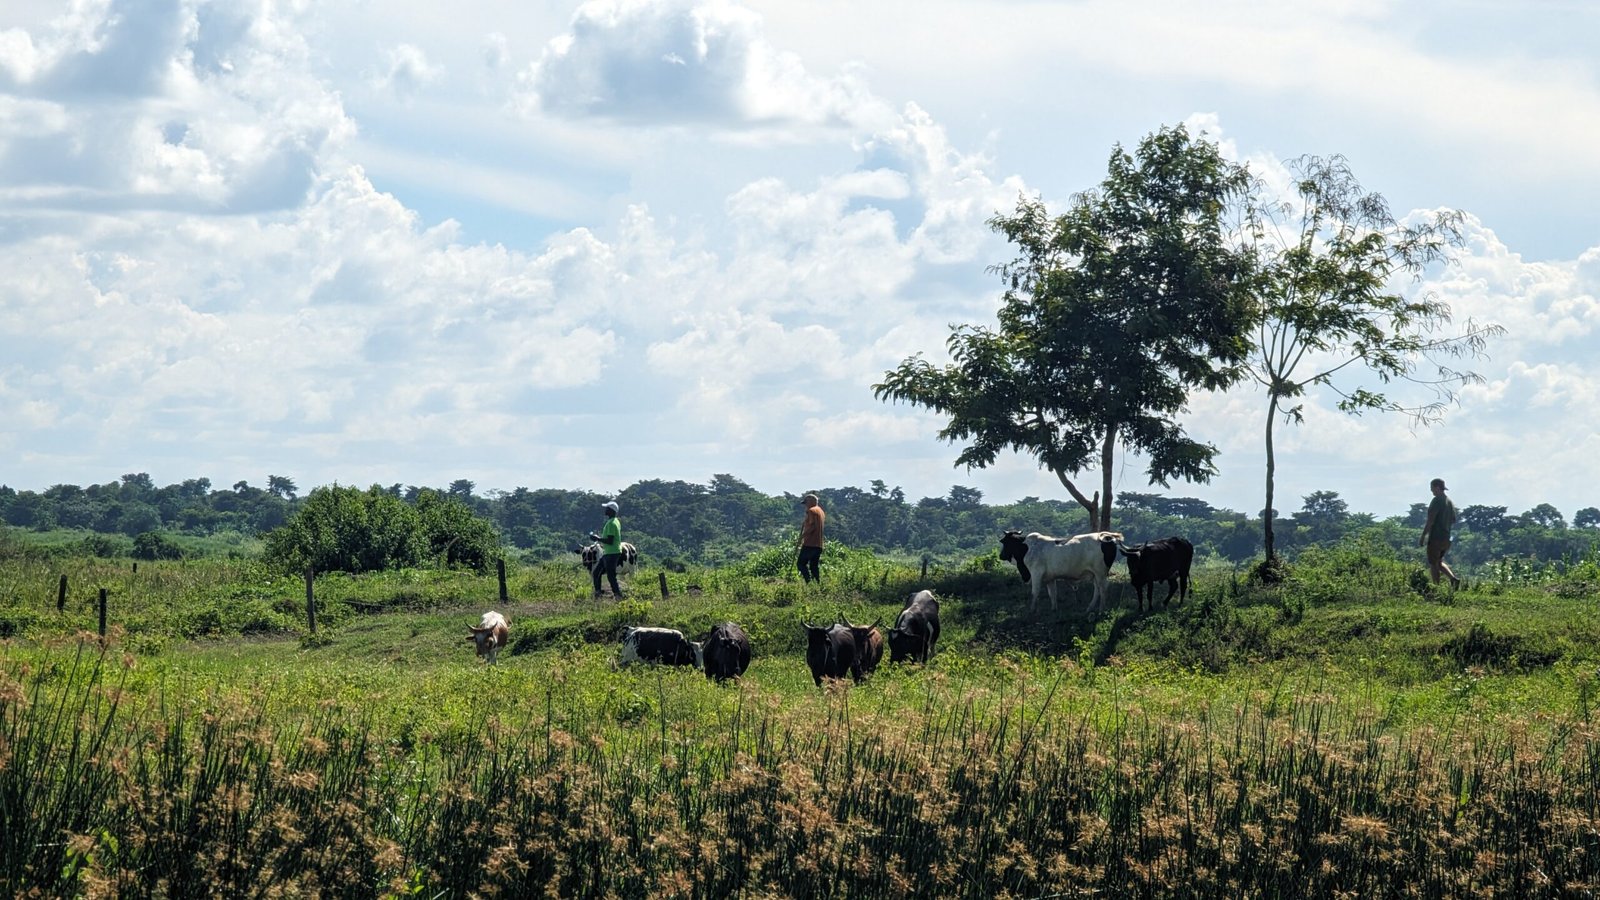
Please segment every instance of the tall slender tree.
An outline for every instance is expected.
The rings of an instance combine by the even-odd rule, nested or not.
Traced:
[[[1257,262],[1261,316],[1248,371],[1267,390],[1265,510],[1274,506],[1276,467],[1274,428],[1281,418],[1288,425],[1303,421],[1303,397],[1311,387],[1325,386],[1338,395],[1337,409],[1350,414],[1379,411],[1403,413],[1422,425],[1438,422],[1462,386],[1483,380],[1475,372],[1453,369],[1449,361],[1483,357],[1489,339],[1503,333],[1501,326],[1468,321],[1460,331],[1444,333],[1451,323],[1451,308],[1434,295],[1408,296],[1396,282],[1417,279],[1429,266],[1449,260],[1462,241],[1462,212],[1446,211],[1398,221],[1381,195],[1364,191],[1342,157],[1303,156],[1289,164],[1293,196],[1270,199],[1259,181],[1249,210]],[[1427,397],[1417,402],[1352,382],[1362,371],[1383,386],[1400,380],[1423,387]],[[1272,516],[1262,515],[1264,550],[1269,567],[1276,553]]]
[[[996,215],[989,224],[1017,247],[1017,259],[994,268],[1006,286],[996,326],[954,325],[946,346],[953,363],[940,367],[917,355],[905,360],[873,388],[878,398],[929,407],[950,416],[940,438],[969,441],[957,457],[957,465],[987,467],[1006,449],[1030,454],[1051,471],[1100,528],[1111,527],[1113,461],[1119,446],[1147,457],[1149,482],[1167,485],[1172,478],[1205,482],[1215,473],[1215,447],[1190,438],[1176,420],[1193,388],[1223,389],[1242,377],[1254,312],[1249,289],[1249,256],[1228,242],[1222,215],[1249,185],[1247,171],[1223,159],[1216,146],[1178,126],[1149,134],[1132,154],[1116,147],[1100,188],[1075,196],[1065,212],[1053,217],[1040,199],[1021,198],[1013,215]],[[1089,497],[1073,479],[1084,469],[1100,470],[1101,488]]]

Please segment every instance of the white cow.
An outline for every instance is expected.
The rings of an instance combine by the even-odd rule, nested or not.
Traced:
[[[468,640],[475,643],[476,654],[481,657],[487,657],[487,664],[495,664],[499,648],[508,643],[509,631],[509,621],[500,613],[492,610],[484,613],[478,626],[469,626]]]
[[[1023,536],[1019,531],[1009,531],[1002,537],[1000,559],[1014,561],[1023,579],[1031,584],[1030,610],[1036,608],[1042,586],[1048,591],[1053,610],[1057,602],[1057,580],[1093,580],[1094,595],[1088,611],[1096,611],[1103,607],[1109,588],[1109,570],[1117,557],[1118,545],[1123,539],[1122,533],[1107,531],[1090,532],[1067,538],[1055,538],[1035,532]]]

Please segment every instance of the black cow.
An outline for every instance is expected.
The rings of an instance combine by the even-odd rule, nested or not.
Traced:
[[[1194,552],[1193,545],[1187,540],[1177,535],[1136,545],[1118,545],[1127,561],[1131,583],[1135,590],[1139,610],[1144,608],[1144,593],[1148,586],[1150,609],[1154,607],[1154,582],[1165,581],[1170,589],[1163,602],[1164,606],[1168,605],[1176,591],[1180,604],[1187,595]]]
[[[748,636],[740,626],[732,622],[725,622],[713,627],[700,644],[703,667],[707,678],[719,681],[740,677],[748,667],[750,659],[750,644]]]
[[[806,658],[815,682],[820,687],[823,678],[843,679],[847,671],[858,684],[864,678],[853,633],[844,625],[820,626],[802,623],[807,635],[808,644]]]
[[[681,632],[674,629],[655,627],[629,627],[624,634],[619,659],[619,666],[625,667],[635,662],[640,662],[701,667],[701,646],[687,640]]]
[[[905,606],[898,616],[895,625],[888,632],[891,663],[915,659],[925,664],[931,655],[940,633],[939,604],[932,591],[922,590],[910,596]]]
[[[883,656],[884,639],[878,627],[882,620],[867,626],[853,625],[846,620],[840,623],[851,632],[855,642],[862,672],[864,677],[873,674]]]

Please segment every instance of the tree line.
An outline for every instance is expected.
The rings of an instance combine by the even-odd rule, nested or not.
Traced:
[[[641,480],[614,494],[555,488],[480,491],[466,478],[438,488],[396,484],[362,489],[324,487],[302,498],[293,479],[272,475],[265,489],[238,482],[231,488],[215,488],[203,477],[157,488],[142,472],[103,485],[56,485],[38,492],[0,486],[0,520],[16,528],[35,531],[79,529],[97,536],[122,535],[122,542],[98,540],[86,545],[103,555],[171,556],[166,534],[209,535],[231,532],[264,539],[286,557],[317,540],[291,541],[290,537],[312,535],[343,508],[384,526],[380,557],[356,558],[358,551],[323,542],[325,557],[293,560],[321,568],[369,568],[437,562],[481,568],[497,553],[510,552],[531,560],[570,558],[601,518],[598,505],[611,498],[619,501],[628,539],[656,564],[721,565],[794,538],[801,518],[800,494],[767,495],[731,474],[715,474],[706,485],[678,480]],[[1077,502],[1028,497],[1006,504],[985,503],[982,490],[954,484],[945,495],[911,500],[902,489],[874,479],[865,487],[814,488],[828,514],[828,539],[888,556],[956,562],[996,551],[1000,533],[1010,529],[1065,535],[1091,530],[1092,519]],[[1600,508],[1582,507],[1569,520],[1554,505],[1543,503],[1519,514],[1503,506],[1469,505],[1460,509],[1452,559],[1476,567],[1505,557],[1550,560],[1589,554],[1600,534]],[[1116,498],[1116,526],[1133,542],[1177,533],[1190,539],[1202,555],[1242,564],[1261,559],[1260,517],[1217,507],[1195,498],[1123,490]],[[1405,515],[1382,518],[1351,510],[1334,490],[1306,495],[1299,511],[1271,516],[1284,554],[1364,536],[1399,552],[1413,552],[1427,506],[1416,502]],[[325,507],[310,502],[325,493]]]

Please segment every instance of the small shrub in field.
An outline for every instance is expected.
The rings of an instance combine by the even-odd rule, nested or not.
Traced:
[[[84,537],[77,550],[86,555],[105,559],[114,558],[127,555],[133,547],[126,539],[118,536],[96,533],[92,533]]]
[[[615,633],[629,626],[639,626],[647,624],[653,608],[651,601],[631,598],[625,598],[617,603],[608,610],[604,618],[605,627]]]
[[[148,561],[165,560],[177,560],[183,557],[182,549],[168,536],[159,532],[149,531],[141,533],[134,538],[132,554],[135,558]]]

